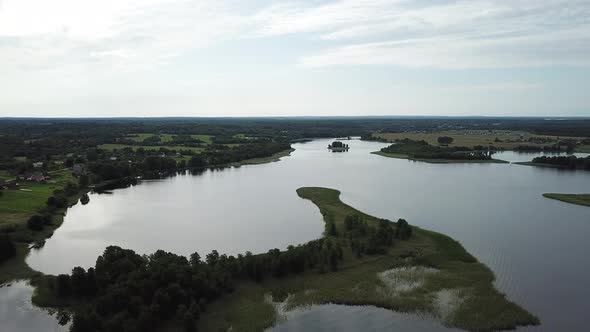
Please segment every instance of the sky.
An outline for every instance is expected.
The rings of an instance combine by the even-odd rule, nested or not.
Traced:
[[[0,0],[0,117],[221,116],[405,115],[498,116],[590,116],[590,0],[505,0],[501,1],[391,0],[268,1],[260,0]]]

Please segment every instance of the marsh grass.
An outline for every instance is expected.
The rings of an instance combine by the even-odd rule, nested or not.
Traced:
[[[543,196],[547,198],[553,199],[573,204],[586,206],[590,206],[590,194],[572,194],[550,193],[544,193]]]

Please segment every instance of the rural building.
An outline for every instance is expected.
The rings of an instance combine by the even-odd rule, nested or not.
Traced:
[[[43,162],[35,162],[34,164],[33,162],[33,167],[36,168],[42,168],[43,166]]]
[[[74,164],[72,168],[72,172],[75,173],[73,174],[78,176],[81,175],[86,174],[86,169],[84,164]]]
[[[26,178],[27,181],[37,182],[41,182],[45,181],[50,178],[40,173],[32,173],[34,174],[29,174]]]

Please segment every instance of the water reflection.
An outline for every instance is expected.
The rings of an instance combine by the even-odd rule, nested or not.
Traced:
[[[64,332],[68,330],[68,327],[60,326],[55,318],[47,311],[33,306],[31,302],[31,297],[33,293],[33,288],[26,281],[18,281],[7,284],[0,287],[0,330],[8,332],[36,332],[43,331]]]
[[[266,331],[273,332],[310,331],[339,331],[343,332],[370,331],[421,331],[426,332],[447,331],[461,331],[454,329],[446,328],[437,321],[429,317],[411,314],[400,313],[385,309],[369,306],[350,306],[330,304],[324,305],[317,305],[306,308],[299,308],[292,311],[286,312],[286,319]]]

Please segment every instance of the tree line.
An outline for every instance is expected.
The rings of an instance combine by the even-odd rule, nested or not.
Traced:
[[[584,157],[579,158],[573,155],[569,156],[546,156],[536,157],[531,161],[534,163],[552,165],[557,166],[562,168],[573,169],[590,170],[590,156]]]
[[[455,147],[443,147],[430,145],[426,141],[422,140],[418,141],[405,138],[401,140],[396,140],[396,143],[381,149],[382,152],[387,153],[407,155],[408,157],[418,159],[440,159],[463,160],[491,160],[492,158],[493,150],[477,150],[467,147],[463,147],[459,146]]]

